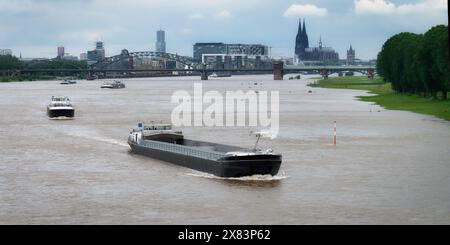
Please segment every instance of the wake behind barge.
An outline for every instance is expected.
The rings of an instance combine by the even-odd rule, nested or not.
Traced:
[[[182,132],[178,132],[172,131],[171,125],[160,125],[144,126],[142,124],[131,132],[128,138],[128,142],[133,152],[164,161],[169,162],[203,172],[209,173],[221,177],[239,177],[257,175],[270,175],[274,176],[278,173],[282,160],[282,156],[274,153],[270,150],[265,151],[248,149],[232,146],[200,141],[189,140],[184,138]]]

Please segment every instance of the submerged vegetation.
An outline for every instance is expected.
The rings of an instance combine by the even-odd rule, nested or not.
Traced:
[[[373,96],[362,96],[358,98],[363,101],[373,102],[388,109],[397,110],[402,110],[431,115],[450,121],[450,101],[447,100],[450,89],[450,83],[449,79],[450,75],[448,37],[448,26],[443,25],[439,25],[432,28],[424,34],[417,34],[404,32],[393,36],[386,41],[383,46],[381,51],[378,55],[377,64],[377,69],[379,76],[370,81],[367,77],[342,77],[320,80],[316,83],[309,85],[315,87],[366,90],[375,95]]]
[[[396,110],[402,110],[431,115],[450,121],[450,100],[443,100],[435,99],[432,97],[425,97],[410,93],[399,93],[392,89],[392,85],[386,82],[381,78],[376,76],[374,80],[370,80],[366,77],[339,77],[316,81],[318,82],[309,85],[312,87],[316,87],[340,89],[347,89],[366,90],[375,95],[360,96],[359,99],[363,101],[373,102],[387,109]],[[441,93],[437,95],[443,97]]]

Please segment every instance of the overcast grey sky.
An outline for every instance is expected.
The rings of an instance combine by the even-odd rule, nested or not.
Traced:
[[[293,56],[295,38],[298,26],[298,18],[305,18],[311,46],[316,46],[321,35],[325,46],[330,46],[336,49],[342,58],[351,43],[356,50],[357,58],[366,59],[375,58],[385,40],[398,32],[408,32],[423,33],[436,24],[448,24],[447,0],[263,0],[0,0],[0,48],[11,48],[17,57],[21,52],[24,57],[55,57],[57,46],[65,46],[66,52],[77,56],[81,53],[94,48],[94,42],[98,40],[105,41],[107,56],[117,54],[124,48],[133,51],[143,51],[154,50],[157,30],[161,28],[166,31],[167,51],[184,55],[192,55],[192,45],[197,42],[259,43],[271,46],[273,55],[282,56]]]

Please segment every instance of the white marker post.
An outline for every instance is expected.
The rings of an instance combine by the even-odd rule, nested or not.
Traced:
[[[334,136],[333,145],[336,146],[337,144],[337,123],[338,122],[334,121]]]

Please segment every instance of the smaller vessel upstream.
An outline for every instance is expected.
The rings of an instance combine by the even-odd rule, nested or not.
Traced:
[[[112,82],[104,82],[101,86],[101,88],[118,89],[125,88],[125,84],[123,82],[119,81],[114,81]]]
[[[76,84],[77,82],[73,80],[65,79],[59,84],[64,85]]]
[[[57,97],[53,96],[50,103],[47,107],[47,114],[49,118],[73,118],[75,114],[75,110],[72,105],[68,97]]]
[[[232,76],[231,73],[213,73],[209,76],[214,78],[225,77],[230,77]]]
[[[262,135],[257,133],[258,139],[254,148],[252,149],[207,142],[185,139],[182,132],[172,130],[172,126],[167,124],[146,126],[142,123],[139,123],[137,128],[133,129],[129,135],[128,142],[133,152],[164,161],[169,162],[196,170],[208,173],[221,177],[240,177],[258,175],[277,175],[282,161],[282,155],[273,153],[272,149],[264,150],[257,149],[258,142]]]

